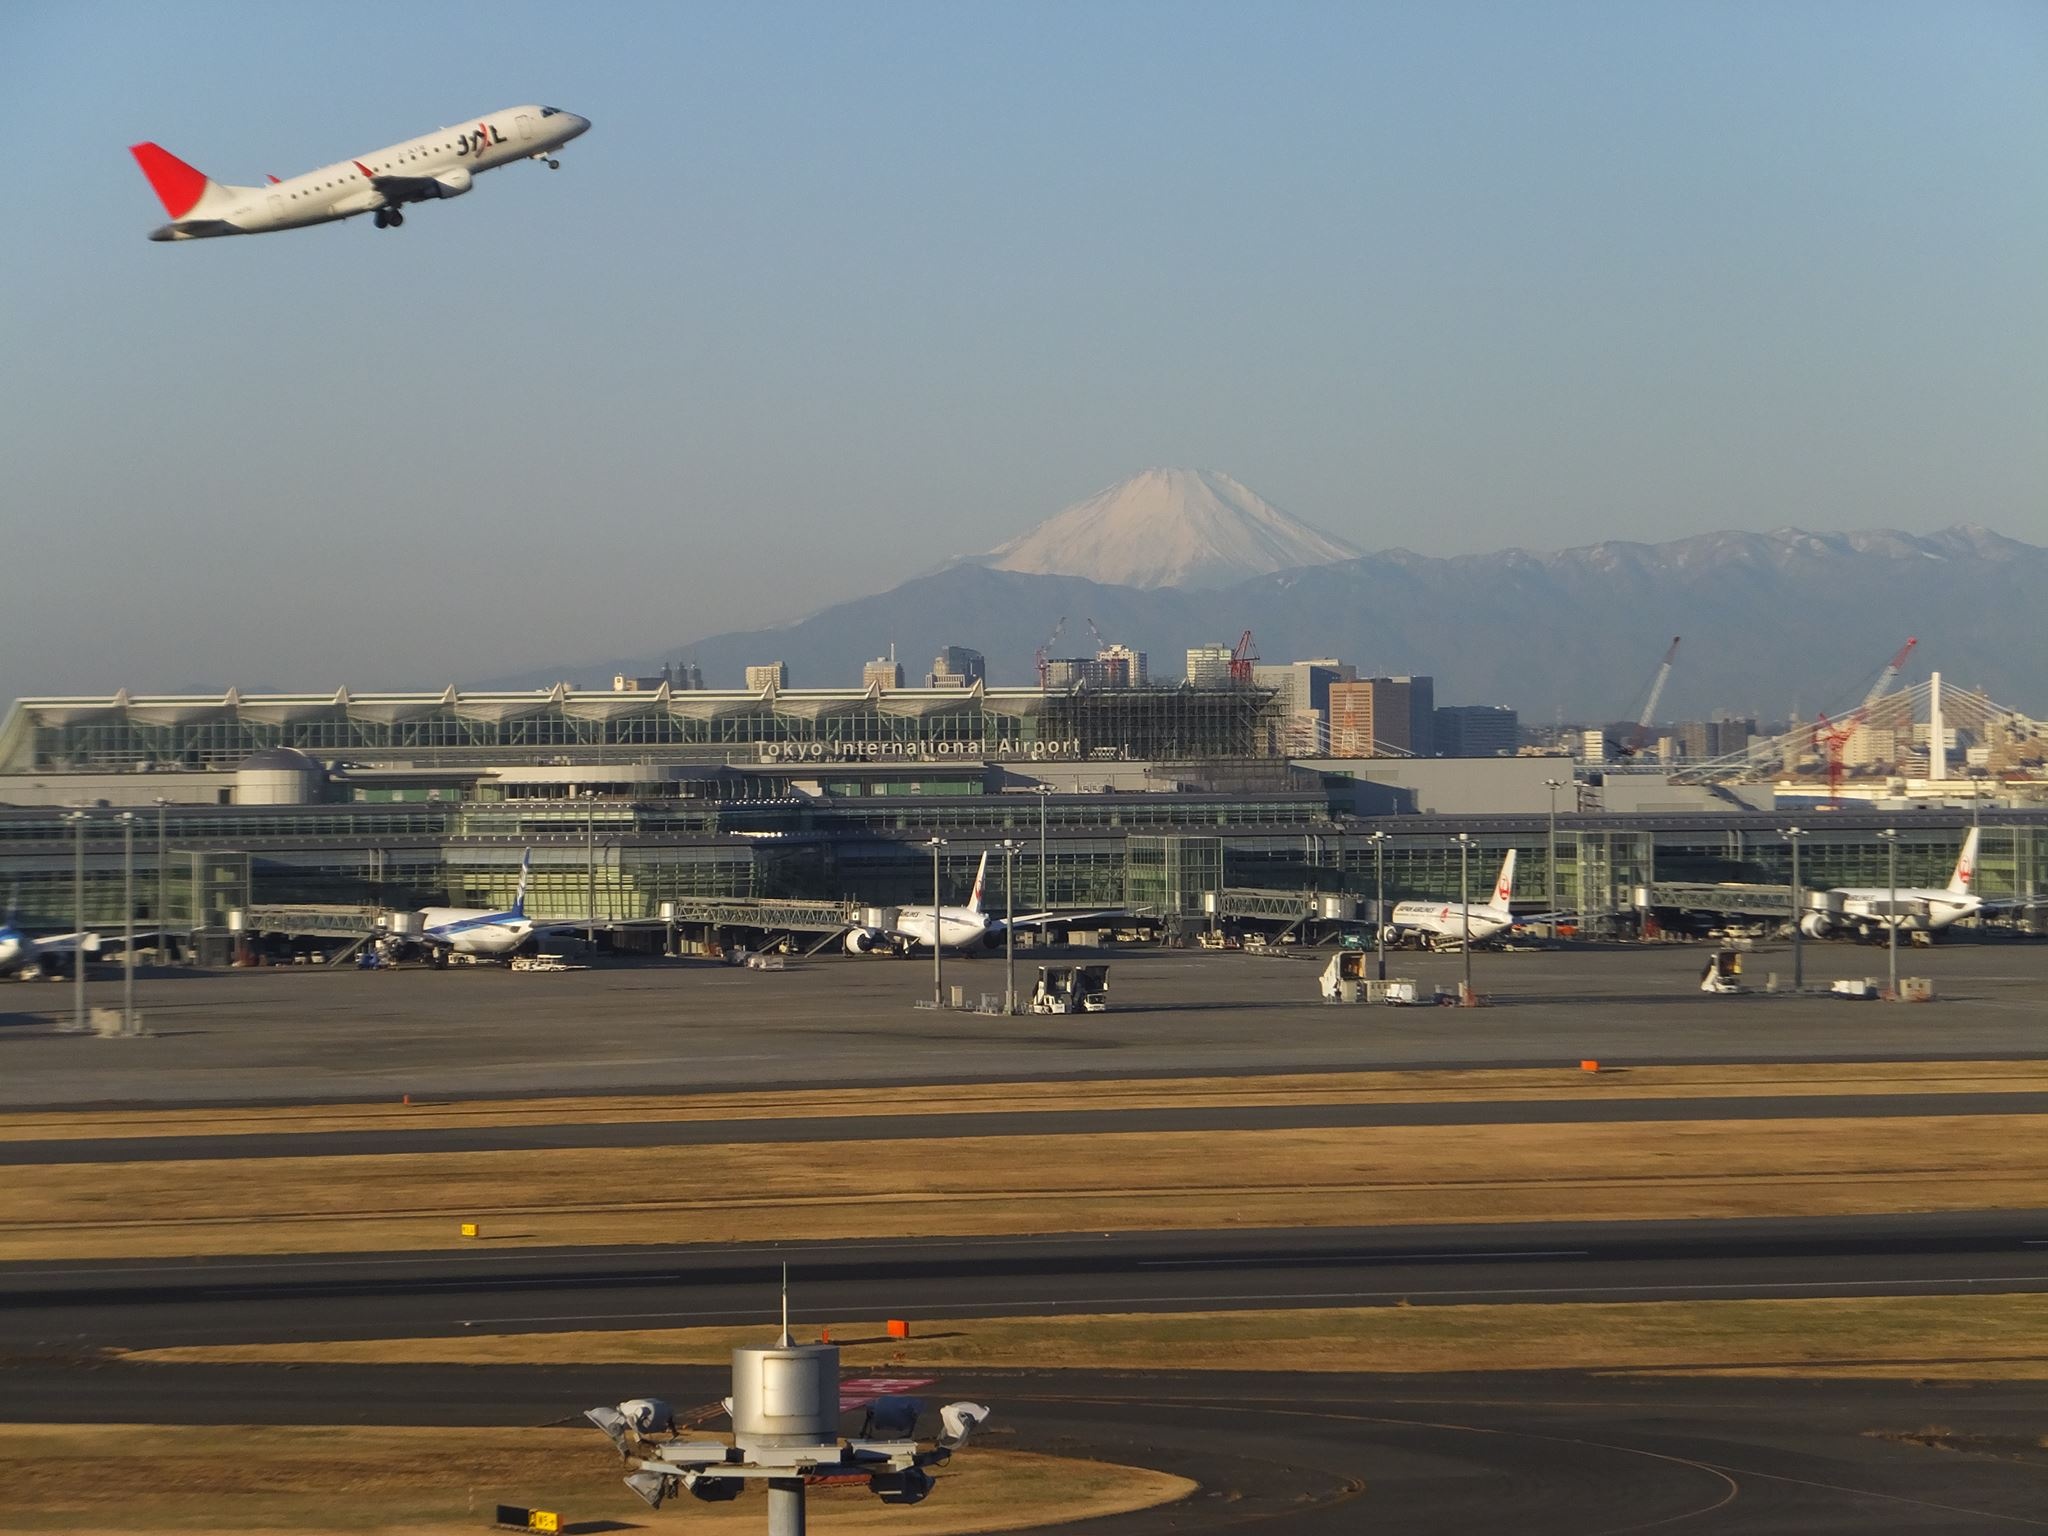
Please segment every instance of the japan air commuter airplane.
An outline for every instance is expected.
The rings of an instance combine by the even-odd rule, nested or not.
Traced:
[[[403,225],[403,204],[458,196],[470,191],[476,174],[519,160],[541,160],[558,169],[557,150],[592,126],[584,117],[549,106],[525,104],[287,179],[270,178],[267,186],[221,185],[151,141],[133,145],[131,151],[172,221],[150,232],[152,241],[172,241],[269,232],[341,220],[369,212],[380,229]]]

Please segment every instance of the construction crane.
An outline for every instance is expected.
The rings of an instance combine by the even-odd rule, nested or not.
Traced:
[[[1063,614],[1057,620],[1047,640],[1038,647],[1035,659],[1041,691],[1046,691],[1049,687],[1049,659],[1051,650],[1059,642],[1066,620]]]
[[[1627,742],[1620,747],[1621,755],[1633,758],[1643,751],[1652,719],[1670,675],[1680,643],[1680,637],[1673,638],[1656,672],[1641,713]]]
[[[1098,652],[1107,648],[1109,643],[1092,617],[1084,620],[1095,642]]]
[[[1917,644],[1917,637],[1909,637],[1882,672],[1864,699],[1852,713],[1839,722],[1833,721],[1824,713],[1818,715],[1812,738],[1815,747],[1825,754],[1830,803],[1838,804],[1845,771],[1844,756],[1847,743],[1897,679],[1908,657]]]
[[[1252,632],[1248,629],[1243,632],[1228,664],[1230,681],[1235,685],[1250,684],[1253,680],[1253,668],[1259,659],[1254,644]]]

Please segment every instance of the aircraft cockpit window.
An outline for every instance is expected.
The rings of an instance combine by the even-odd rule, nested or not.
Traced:
[[[560,110],[552,107],[543,105],[540,109],[540,115],[544,118],[553,116],[558,114]]]

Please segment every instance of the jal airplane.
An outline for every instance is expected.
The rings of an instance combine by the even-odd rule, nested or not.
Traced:
[[[1882,932],[1894,926],[1903,932],[1938,932],[1959,920],[2007,903],[1987,903],[1971,889],[1976,874],[1980,831],[1975,827],[1967,834],[1951,878],[1944,888],[1841,887],[1828,890],[1821,898],[1825,906],[1806,913],[1801,919],[1801,931],[1811,937],[1822,937],[1845,928],[1863,934]]]
[[[494,958],[508,958],[535,937],[538,929],[523,911],[530,878],[531,849],[523,855],[514,903],[506,910],[443,908],[423,908],[419,913],[423,926],[422,939],[428,946],[450,952]]]
[[[1515,920],[1510,909],[1517,852],[1511,848],[1504,859],[1489,903],[1403,901],[1396,905],[1383,935],[1387,943],[1396,944],[1411,936],[1433,947],[1447,947],[1468,940],[1476,944],[1492,938],[1512,926]]]
[[[967,906],[940,905],[936,910],[930,906],[907,906],[898,909],[896,922],[887,928],[858,926],[848,931],[843,946],[851,954],[870,954],[887,951],[899,953],[938,942],[944,949],[993,949],[1002,946],[1007,930],[1044,927],[1052,923],[1079,922],[1118,914],[1108,911],[1080,913],[1048,912],[1021,914],[1008,921],[985,913],[983,903],[988,853],[983,851]]]
[[[534,104],[514,107],[284,180],[272,176],[264,186],[223,186],[151,141],[133,145],[131,151],[172,221],[150,232],[152,241],[173,241],[270,232],[342,220],[370,212],[378,229],[403,225],[403,204],[457,197],[470,191],[477,174],[520,160],[538,160],[558,169],[557,151],[591,127],[589,119],[553,107]]]

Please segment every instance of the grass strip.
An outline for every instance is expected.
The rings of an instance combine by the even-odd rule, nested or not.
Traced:
[[[7,1488],[5,1530],[116,1536],[142,1529],[191,1535],[259,1532],[316,1536],[386,1532],[417,1536],[476,1536],[500,1501],[559,1512],[565,1534],[674,1526],[676,1510],[654,1514],[621,1484],[619,1458],[594,1430],[557,1428],[449,1429],[339,1427],[19,1425],[0,1425],[0,1486]],[[1021,1529],[1133,1511],[1183,1498],[1195,1485],[1156,1471],[976,1446],[936,1473],[939,1485],[923,1505],[886,1507],[864,1489],[812,1489],[813,1513],[834,1530],[932,1536]],[[758,1491],[723,1505],[684,1500],[687,1523],[736,1532],[761,1528],[763,1501]],[[118,1503],[110,1497],[108,1466],[119,1466]]]
[[[883,1366],[1418,1373],[1554,1370],[1766,1375],[2048,1380],[2048,1293],[1900,1297],[1412,1306],[986,1317],[918,1322],[909,1341],[885,1338],[872,1320],[830,1325],[847,1369]],[[462,1334],[443,1337],[181,1347],[135,1352],[124,1359],[164,1363],[303,1363],[497,1365],[711,1365],[725,1363],[734,1344],[761,1343],[764,1330],[758,1326],[537,1333]]]
[[[525,1246],[1003,1235],[1073,1231],[1762,1217],[2032,1207],[2048,1184],[2048,1136],[2035,1116],[1976,1116],[1389,1127],[938,1138],[903,1144],[849,1141],[664,1148],[580,1148],[432,1154],[18,1166],[0,1192],[0,1260],[428,1250],[462,1246],[461,1223],[479,1223],[483,1242]]]

